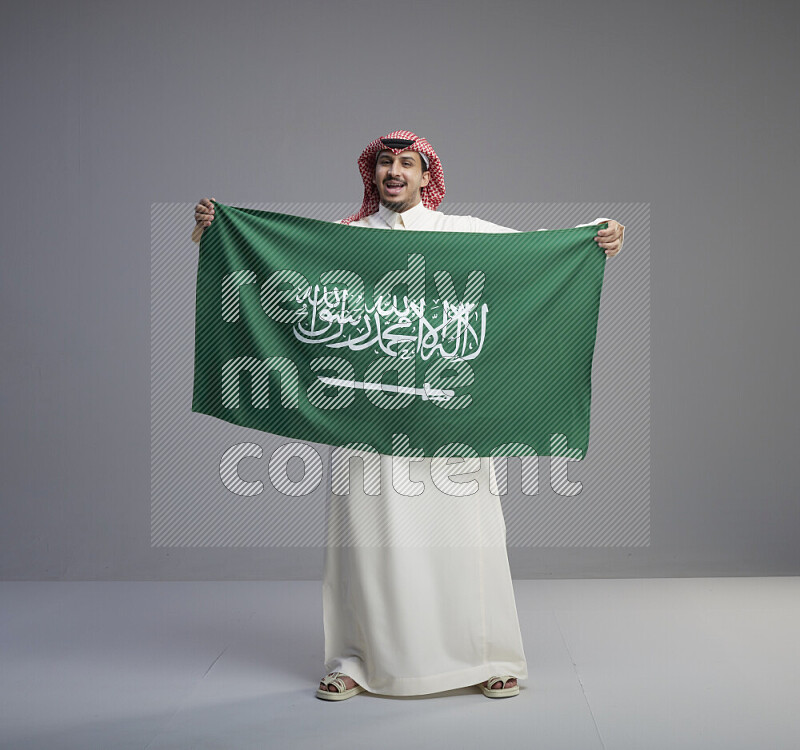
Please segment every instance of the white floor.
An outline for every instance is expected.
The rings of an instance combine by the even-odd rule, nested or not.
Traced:
[[[342,703],[319,701],[313,694],[324,669],[320,582],[0,582],[0,748],[41,750],[240,748],[481,748],[598,748],[643,750],[703,748],[793,750],[800,747],[800,578],[514,581],[530,676],[517,697],[491,701],[473,687],[424,697],[396,698],[362,694]]]

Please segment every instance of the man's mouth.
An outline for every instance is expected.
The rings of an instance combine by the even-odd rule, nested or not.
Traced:
[[[387,192],[392,193],[397,193],[401,191],[405,185],[405,183],[394,181],[388,181],[384,183],[386,188]]]

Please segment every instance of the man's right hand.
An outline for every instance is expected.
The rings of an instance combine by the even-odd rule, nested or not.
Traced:
[[[199,201],[195,208],[195,215],[196,225],[192,233],[192,241],[199,243],[203,230],[210,225],[214,217],[214,207],[212,202],[216,200],[212,197],[211,199],[204,198]]]

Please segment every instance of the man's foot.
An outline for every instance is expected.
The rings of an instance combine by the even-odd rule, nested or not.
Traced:
[[[350,677],[346,675],[339,673],[338,676],[344,681],[346,689],[350,689],[356,686],[357,683]],[[338,690],[335,684],[332,683],[326,686],[324,680],[320,680],[320,689],[327,690],[330,692],[337,692]]]
[[[487,697],[498,698],[514,696],[519,694],[519,689],[516,678],[508,675],[490,677],[490,679],[480,684],[481,689]]]
[[[482,685],[488,688],[490,687],[493,689],[503,689],[503,684],[501,680],[497,680],[490,686],[487,681],[482,683]],[[507,688],[512,687],[517,685],[516,678],[511,678],[506,681],[505,686]]]
[[[318,697],[327,700],[343,700],[351,697],[365,690],[350,677],[340,672],[336,671],[328,674],[321,681],[316,693]]]

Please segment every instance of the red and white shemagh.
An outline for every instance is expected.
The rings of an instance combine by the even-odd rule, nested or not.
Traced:
[[[421,201],[425,207],[435,211],[443,200],[445,193],[445,186],[442,168],[438,157],[429,142],[409,131],[399,130],[371,142],[362,153],[357,162],[365,186],[363,203],[359,211],[340,222],[346,225],[377,212],[380,202],[380,198],[377,186],[372,181],[375,173],[377,154],[384,150],[388,150],[396,154],[406,150],[416,151],[428,157],[430,177],[427,186],[421,188]],[[383,142],[399,141],[412,141],[407,145],[403,144],[393,147]]]

